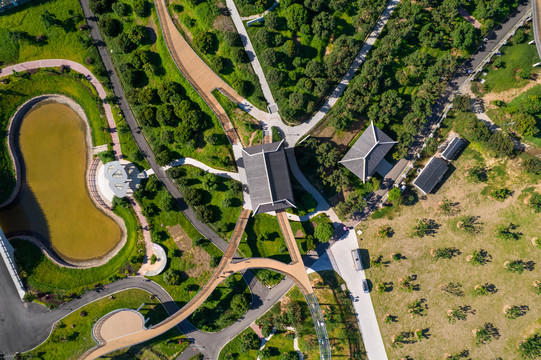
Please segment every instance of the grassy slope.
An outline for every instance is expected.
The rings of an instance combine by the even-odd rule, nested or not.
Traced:
[[[129,258],[134,255],[137,250],[138,234],[138,224],[133,211],[120,207],[115,207],[115,212],[124,219],[128,232],[126,245],[110,261],[103,265],[98,267],[87,269],[71,269],[57,266],[44,256],[36,246],[23,240],[14,240],[12,243],[16,250],[16,257],[18,265],[22,267],[27,276],[25,282],[33,288],[39,291],[52,292],[60,294],[81,293],[86,289],[91,288],[97,283],[105,284],[111,281],[109,278],[114,275],[123,276],[121,269],[127,263]]]
[[[529,82],[527,80],[516,77],[516,72],[521,69],[532,71],[533,74],[539,71],[531,66],[539,61],[539,56],[534,45],[527,45],[534,37],[529,25],[526,38],[523,43],[518,44],[512,43],[502,47],[500,59],[505,65],[500,69],[490,66],[486,69],[485,86],[487,91],[499,92],[514,88],[520,88]]]
[[[166,318],[166,313],[159,301],[149,298],[149,293],[142,290],[127,290],[114,295],[114,299],[106,298],[96,301],[69,315],[60,321],[46,342],[42,344],[35,349],[25,354],[28,358],[33,357],[45,360],[62,359],[76,359],[85,351],[97,345],[91,336],[92,325],[100,318],[115,309],[126,308],[137,309],[141,304],[145,304],[140,311],[143,316],[150,319],[146,326],[148,327]],[[120,355],[117,352],[103,358],[112,359],[153,359],[147,356],[139,357],[133,350],[146,346],[145,351],[157,354],[163,354],[168,360],[188,346],[186,342],[178,346],[178,341],[182,336],[177,328],[173,328],[169,332],[146,343],[121,351],[121,353],[131,353],[128,357]],[[88,314],[84,317],[80,316],[82,310]]]
[[[0,17],[0,29],[7,29],[11,31],[19,31],[27,33],[30,37],[35,37],[38,35],[45,35],[47,40],[45,44],[39,45],[30,40],[22,39],[19,41],[18,52],[17,56],[12,56],[12,63],[51,58],[62,58],[72,60],[84,64],[85,57],[89,55],[89,49],[85,48],[77,39],[79,31],[74,27],[70,27],[65,30],[62,26],[55,25],[47,29],[40,19],[41,14],[46,10],[53,14],[62,23],[71,18],[70,11],[77,15],[82,20],[83,16],[79,1],[75,0],[52,0],[43,2],[30,2],[2,13]]]
[[[484,150],[473,143],[454,164],[457,168],[437,193],[411,207],[403,207],[383,218],[363,223],[363,240],[361,246],[369,250],[371,257],[382,255],[385,262],[392,253],[399,252],[407,258],[398,262],[392,261],[381,267],[371,267],[366,274],[373,283],[385,282],[394,285],[391,291],[381,294],[373,293],[376,314],[381,320],[386,313],[399,317],[396,323],[382,324],[381,329],[389,357],[439,358],[445,353],[454,354],[468,348],[472,359],[492,359],[491,352],[507,359],[517,359],[516,343],[539,327],[538,297],[533,291],[532,284],[538,274],[537,270],[520,274],[505,272],[503,265],[505,261],[519,259],[526,261],[538,259],[538,250],[533,247],[530,241],[532,237],[538,236],[537,216],[526,207],[522,190],[530,184],[538,183],[539,178],[517,172],[518,160],[499,160],[485,157],[479,152]],[[514,191],[514,195],[502,203],[483,195],[486,184],[473,184],[466,181],[466,170],[476,164],[483,164],[489,167],[489,186],[506,187]],[[498,328],[502,338],[488,343],[489,352],[486,346],[477,347],[471,330],[482,327],[487,322]],[[415,222],[419,218],[433,218],[440,226],[435,235],[419,239],[408,237]],[[391,337],[403,331],[413,331],[417,329],[428,329],[429,339],[401,346],[391,346]],[[479,235],[472,236],[457,230],[458,217],[464,215],[480,216],[483,230]],[[517,230],[523,234],[520,240],[507,242],[495,237],[496,226],[511,222],[519,226]],[[468,305],[476,313],[468,315],[467,320],[449,324],[445,315],[449,308]],[[456,247],[463,253],[454,259],[434,261],[429,250],[442,247]],[[502,313],[504,305],[528,305],[530,310],[524,316],[514,320],[506,319]],[[411,274],[417,275],[420,290],[409,293],[398,290],[398,279]],[[421,298],[426,299],[428,306],[426,316],[411,318],[407,311],[407,304]],[[478,249],[485,249],[492,258],[485,266],[473,266],[467,262],[466,257]],[[448,217],[435,210],[443,198],[459,203],[460,214]],[[456,297],[439,292],[438,285],[455,281],[461,284],[465,293],[464,297]],[[473,297],[472,292],[475,284],[493,283],[499,291],[493,295]],[[376,230],[385,225],[390,225],[395,233],[392,238],[382,239],[376,235]]]
[[[101,118],[100,114],[103,110],[99,101],[93,94],[88,87],[88,83],[77,80],[69,76],[48,75],[44,72],[40,72],[27,78],[9,77],[10,83],[2,87],[2,94],[0,97],[0,131],[6,131],[9,120],[19,106],[26,101],[33,97],[43,94],[49,94],[53,93],[65,95],[73,99],[82,106],[89,120],[92,131],[92,138],[94,145],[100,145],[105,144],[111,141],[110,135],[101,131],[101,127],[106,125],[104,118]],[[3,186],[0,187],[0,202],[6,200],[13,190],[15,183],[13,165],[8,153],[7,152],[7,140],[5,137],[0,143],[0,176]]]

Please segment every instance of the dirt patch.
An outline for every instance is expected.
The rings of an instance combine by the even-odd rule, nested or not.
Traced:
[[[236,32],[236,29],[232,20],[231,17],[226,16],[222,15],[219,15],[215,20],[213,24],[213,28],[219,31],[230,32]]]
[[[297,238],[303,238],[305,236],[304,232],[300,229],[299,229],[295,232],[294,237]]]
[[[517,96],[521,94],[539,84],[541,84],[541,76],[533,75],[535,77],[529,83],[524,86],[520,88],[516,88],[507,90],[502,92],[491,92],[484,95],[483,98],[486,108],[493,108],[496,107],[490,103],[495,100],[499,100],[503,101],[507,103],[514,99]]]
[[[189,277],[199,277],[203,275],[207,272],[211,271],[210,265],[211,257],[207,252],[200,247],[192,245],[192,241],[179,224],[174,226],[168,226],[167,229],[178,248],[182,253],[182,257],[197,265],[185,271]]]

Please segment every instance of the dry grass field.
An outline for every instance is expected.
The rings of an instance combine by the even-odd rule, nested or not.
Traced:
[[[402,206],[388,212],[384,218],[367,220],[360,227],[363,231],[359,241],[360,249],[367,249],[372,260],[367,275],[373,285],[372,296],[389,359],[445,359],[446,355],[464,354],[460,359],[520,359],[517,348],[520,341],[541,328],[541,295],[537,295],[532,284],[541,278],[541,250],[532,244],[532,239],[541,237],[541,216],[532,212],[526,203],[532,191],[541,192],[540,178],[520,172],[520,159],[498,159],[486,157],[471,144],[453,164],[456,168],[437,192],[411,206]],[[433,233],[420,237],[413,237],[413,228],[419,219],[432,219],[437,226]],[[487,168],[488,182],[475,183],[469,180],[468,170],[477,165]],[[519,233],[518,240],[505,240],[497,236],[497,227],[511,223],[517,226],[512,233]],[[460,228],[465,216],[477,216],[478,232],[472,234]],[[504,262],[522,259],[527,265],[523,273],[514,273],[506,270]],[[503,201],[494,200],[489,194],[494,188],[508,188],[513,194]],[[484,250],[486,264],[473,265],[470,254]],[[435,259],[436,249],[450,248],[454,254],[452,258]],[[486,327],[489,338],[485,343],[477,344],[475,331]],[[493,293],[474,295],[474,287],[487,284],[493,286]],[[521,315],[513,319],[506,317],[503,310],[518,305]],[[419,299],[422,315],[412,315],[407,307]],[[382,226],[392,227],[391,236],[383,238],[377,235]],[[406,290],[401,285],[409,274],[416,280],[411,281],[413,290]],[[445,198],[454,204],[447,213],[440,208]],[[442,284],[450,288],[449,283],[455,283],[456,291],[446,292],[441,290]],[[458,318],[453,322],[447,318],[452,310]],[[386,292],[377,291],[378,284],[385,283]],[[393,260],[392,253],[400,253],[403,259]],[[387,313],[393,321],[384,321]],[[379,266],[376,260],[380,255],[381,259]]]

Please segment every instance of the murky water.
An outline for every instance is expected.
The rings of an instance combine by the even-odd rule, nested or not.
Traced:
[[[46,103],[28,113],[21,123],[19,143],[24,169],[23,185],[20,194],[12,205],[0,211],[0,225],[6,234],[21,231],[32,231],[41,240],[51,245],[58,255],[68,260],[87,260],[101,257],[114,248],[121,239],[121,229],[113,220],[97,209],[89,197],[85,176],[87,161],[87,153],[83,120],[67,105],[55,103]]]

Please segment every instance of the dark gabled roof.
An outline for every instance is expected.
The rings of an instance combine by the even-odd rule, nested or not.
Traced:
[[[454,159],[458,153],[462,148],[465,144],[464,140],[463,140],[459,137],[455,137],[448,145],[441,155],[442,158],[449,161]]]
[[[285,152],[282,146],[283,141],[243,149],[243,159],[251,205],[255,215],[261,213],[286,209],[295,206],[294,203],[293,193],[289,176],[289,170],[286,157]]]
[[[372,176],[380,162],[392,147],[397,142],[393,140],[371,122],[371,123],[367,130],[363,133],[346,154],[340,162],[358,177],[365,182],[369,176]]]
[[[414,181],[413,184],[418,188],[425,194],[429,194],[440,181],[448,170],[448,166],[447,162],[441,159],[434,156],[430,160],[418,176]]]

